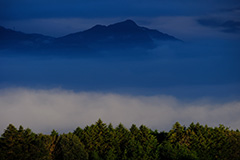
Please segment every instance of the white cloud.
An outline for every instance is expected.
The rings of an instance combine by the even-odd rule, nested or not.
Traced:
[[[237,129],[240,125],[240,101],[234,101],[221,103],[208,100],[198,100],[187,102],[176,99],[175,97],[162,95],[152,96],[142,96],[124,95],[108,93],[80,92],[77,93],[70,91],[58,89],[46,90],[38,90],[19,88],[15,88],[13,89],[0,90],[0,125],[1,133],[11,123],[17,127],[20,125],[31,128],[34,132],[40,132],[49,133],[52,129],[56,129],[61,132],[67,132],[72,131],[79,126],[82,128],[95,122],[100,118],[107,124],[111,122],[114,126],[122,122],[126,127],[130,127],[132,123],[139,125],[143,124],[153,129],[164,130],[168,131],[177,120],[182,124],[188,125],[192,122],[199,122],[204,125],[215,126],[222,124],[233,129]]]

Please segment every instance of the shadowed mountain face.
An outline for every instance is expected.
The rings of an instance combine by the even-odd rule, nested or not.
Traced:
[[[15,31],[1,27],[0,30],[0,43],[1,41],[0,48],[17,49],[34,49],[47,50],[45,49],[55,50],[64,49],[68,51],[81,50],[88,51],[111,50],[140,48],[141,49],[151,49],[156,47],[156,41],[180,41],[172,36],[162,33],[158,31],[138,26],[134,21],[130,20],[125,21],[121,22],[107,26],[97,25],[87,30],[80,32],[74,33],[61,37],[57,38],[53,38],[48,36],[44,36],[39,34],[27,34],[20,32]]]
[[[40,34],[27,34],[22,32],[16,31],[10,29],[6,29],[6,28],[0,26],[0,49],[5,49],[9,48],[10,49],[34,49],[38,48],[44,45],[52,42],[54,38],[49,36],[45,36]]]
[[[90,48],[104,49],[108,49],[133,48],[145,48],[150,49],[156,47],[155,41],[157,40],[161,41],[166,40],[176,41],[179,40],[175,38],[166,34],[164,34],[156,30],[153,30],[138,26],[134,21],[130,20],[126,20],[126,21],[110,25],[109,26],[97,25],[85,31],[71,34],[68,35],[63,37],[57,38],[55,42],[56,44],[60,44],[68,46],[75,46],[84,45],[89,47]]]

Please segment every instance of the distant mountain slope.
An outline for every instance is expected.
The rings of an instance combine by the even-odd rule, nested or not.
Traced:
[[[71,34],[56,39],[55,42],[57,44],[62,44],[59,46],[80,46],[84,45],[93,48],[120,48],[125,47],[130,48],[134,47],[139,48],[154,48],[155,46],[154,40],[155,41],[164,41],[168,40],[173,41],[179,41],[178,39],[172,36],[165,34],[162,33],[156,30],[154,30],[143,27],[138,26],[134,21],[130,20],[126,20],[126,21],[121,22],[107,26],[101,25],[97,25],[89,29],[84,31]]]
[[[10,29],[6,29],[6,28],[0,26],[0,47],[3,48],[19,49],[32,48],[40,47],[44,44],[51,43],[54,38],[50,37],[51,36],[46,36],[39,34],[27,34],[22,32],[16,31]]]
[[[30,49],[45,50],[56,50],[58,51],[64,49],[63,51],[76,51],[74,50],[95,51],[113,49],[119,50],[120,49],[130,49],[134,48],[147,49],[151,49],[157,46],[156,41],[181,41],[174,37],[167,34],[162,33],[158,31],[139,26],[132,20],[127,20],[122,22],[117,23],[106,26],[102,25],[97,25],[87,30],[75,33],[70,34],[62,37],[56,38],[39,34],[28,34],[21,32],[16,31],[2,27],[0,27],[0,49],[21,49],[26,50]]]

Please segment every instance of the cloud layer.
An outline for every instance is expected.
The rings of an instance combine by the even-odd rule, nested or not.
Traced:
[[[139,125],[143,124],[153,129],[164,130],[168,131],[177,120],[182,124],[188,125],[192,122],[198,122],[212,126],[218,126],[220,123],[233,129],[239,128],[240,124],[240,101],[220,102],[213,101],[206,99],[190,101],[185,101],[177,99],[175,97],[163,95],[149,96],[138,96],[114,94],[110,93],[76,92],[58,89],[46,90],[37,90],[20,88],[0,90],[0,128],[2,133],[8,124],[12,123],[16,126],[22,125],[30,128],[37,132],[49,133],[52,129],[56,129],[61,132],[66,132],[73,131],[77,126],[84,127],[95,122],[100,118],[106,123],[111,123],[115,125],[122,123],[127,127],[130,127],[132,123]]]

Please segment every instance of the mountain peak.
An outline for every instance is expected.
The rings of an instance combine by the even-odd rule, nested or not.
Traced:
[[[113,24],[108,26],[108,27],[113,28],[117,27],[118,28],[138,28],[139,26],[132,20],[129,19],[127,20]]]

